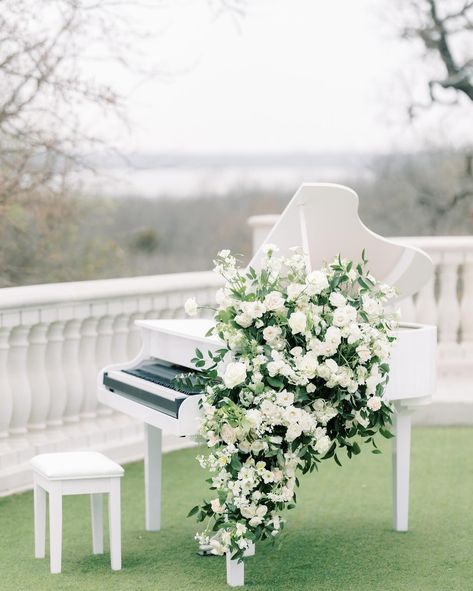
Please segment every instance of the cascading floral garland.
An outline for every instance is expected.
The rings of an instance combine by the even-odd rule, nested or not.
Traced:
[[[241,270],[229,250],[219,252],[214,268],[225,280],[225,286],[218,291],[214,332],[226,345],[207,361],[199,350],[193,362],[201,371],[197,376],[203,389],[201,433],[211,453],[196,458],[212,475],[208,482],[217,495],[214,499],[192,509],[189,515],[196,514],[198,521],[209,520],[205,531],[195,535],[200,544],[209,546],[214,554],[230,553],[239,560],[251,542],[275,537],[285,526],[281,511],[295,507],[295,489],[299,484],[297,472],[310,473],[322,459],[333,458],[338,463],[337,449],[344,447],[349,458],[360,452],[359,441],[371,442],[376,454],[375,433],[390,438],[391,406],[381,398],[388,378],[390,352],[393,341],[394,316],[386,312],[384,305],[394,293],[389,286],[378,283],[368,271],[364,252],[359,265],[339,257],[322,269],[308,272],[304,253],[296,248],[289,257],[278,256],[276,246],[266,244],[260,270]],[[190,316],[197,312],[197,303],[192,297],[185,305]]]

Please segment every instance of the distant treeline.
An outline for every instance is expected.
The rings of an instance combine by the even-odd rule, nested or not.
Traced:
[[[1,222],[0,264],[3,268],[2,285],[13,285],[211,269],[213,257],[219,249],[228,248],[248,258],[251,252],[251,231],[246,221],[254,214],[280,213],[293,195],[286,192],[252,191],[246,187],[240,190],[236,189],[224,196],[203,193],[202,197],[149,199],[137,196],[110,198],[95,196],[68,197],[66,201],[38,203],[36,207],[26,209],[17,204]],[[471,159],[465,152],[450,154],[426,154],[377,159],[370,178],[325,179],[352,186],[360,195],[360,216],[369,228],[385,236],[445,234],[473,234],[473,179],[471,175]]]

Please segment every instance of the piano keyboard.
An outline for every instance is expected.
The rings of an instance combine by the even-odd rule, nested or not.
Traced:
[[[152,409],[156,410],[174,418],[178,417],[180,406],[187,397],[202,394],[197,387],[190,387],[184,384],[176,384],[175,379],[182,374],[197,374],[194,370],[153,358],[143,361],[135,367],[122,370],[113,370],[105,372],[103,376],[103,383],[107,390],[124,397],[138,402]]]

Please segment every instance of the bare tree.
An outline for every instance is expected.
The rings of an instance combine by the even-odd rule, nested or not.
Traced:
[[[473,102],[473,0],[402,0],[400,5],[401,11],[399,18],[401,34],[404,39],[422,42],[426,58],[433,57],[437,63],[441,74],[437,77],[431,77],[428,81],[428,88],[429,100],[426,104],[416,103],[410,106],[410,115],[415,117],[420,107],[429,107],[436,103],[456,104],[461,96],[466,97]],[[454,98],[444,91],[454,91]]]

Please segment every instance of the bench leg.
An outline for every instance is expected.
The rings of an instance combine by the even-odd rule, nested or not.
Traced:
[[[44,558],[45,556],[46,522],[46,493],[44,489],[35,482],[34,485],[34,531],[35,553],[35,558]]]
[[[100,493],[90,494],[91,504],[92,534],[92,538],[93,554],[103,554],[103,495]]]
[[[121,523],[120,500],[120,478],[111,479],[111,486],[109,496],[109,524],[110,544],[111,566],[112,570],[121,570]]]
[[[53,574],[61,572],[62,540],[62,495],[60,490],[49,490],[49,510],[50,544],[50,570]]]

